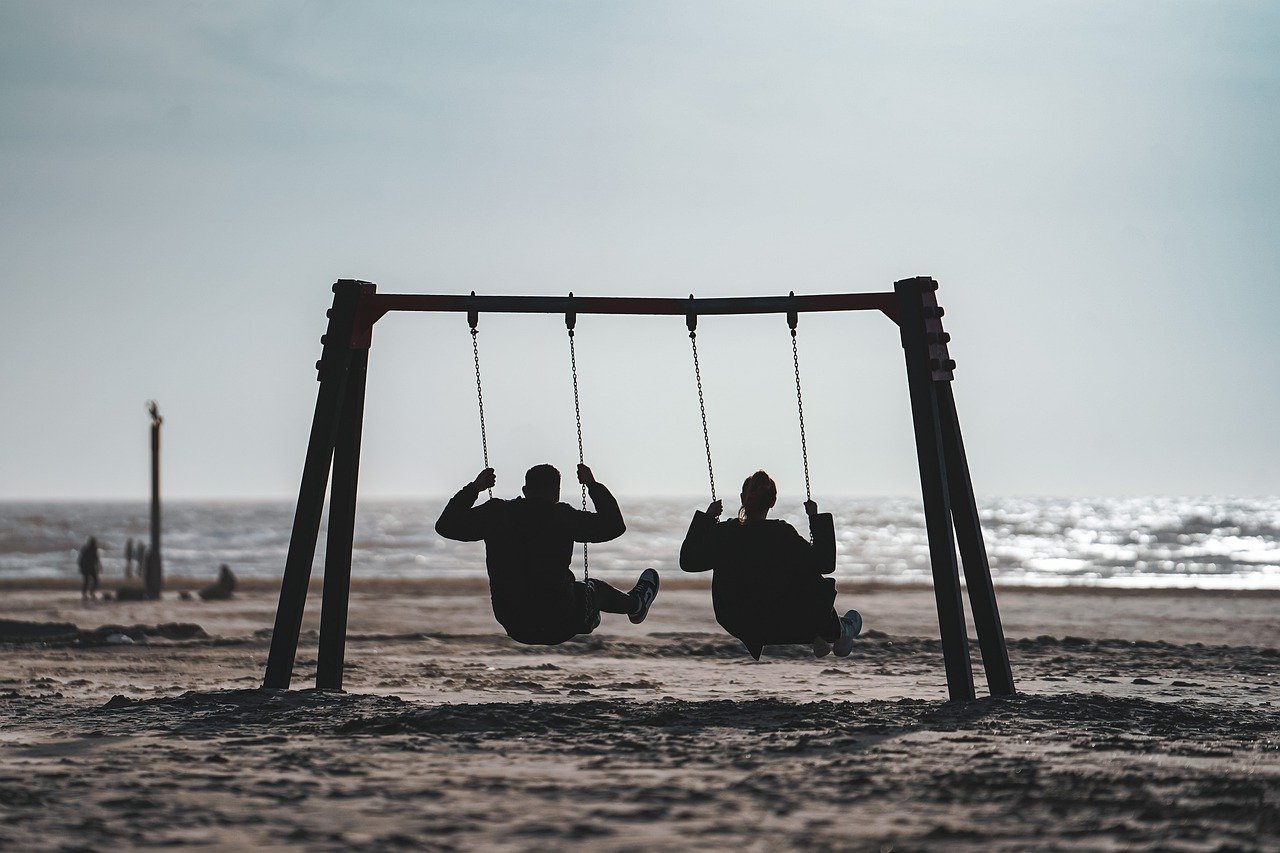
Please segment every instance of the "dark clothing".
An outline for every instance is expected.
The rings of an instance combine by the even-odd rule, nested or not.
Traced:
[[[618,504],[606,487],[597,482],[588,488],[596,512],[578,510],[565,503],[531,500],[521,497],[512,500],[492,499],[477,507],[478,492],[472,486],[464,487],[447,504],[434,527],[440,536],[460,541],[484,541],[494,616],[513,639],[526,644],[555,645],[581,633],[588,633],[599,623],[599,609],[609,612],[616,601],[601,589],[591,590],[575,580],[570,568],[575,542],[605,542],[619,537],[626,529]],[[609,592],[626,595],[610,588]]]
[[[81,575],[98,577],[101,570],[101,564],[99,548],[95,542],[90,541],[79,550],[78,565]]]
[[[832,514],[824,513],[809,518],[813,542],[806,541],[789,523],[777,519],[742,524],[735,518],[718,523],[704,512],[696,512],[681,549],[680,566],[686,573],[713,570],[712,589],[714,611],[719,624],[744,643],[757,660],[763,645],[808,643],[818,636],[838,635],[839,623],[833,608],[836,591],[833,579],[822,577],[834,571],[836,552]]]
[[[220,567],[218,579],[212,584],[200,590],[197,595],[203,600],[225,600],[231,598],[235,588],[237,579],[228,566],[224,564]]]
[[[101,570],[100,552],[96,541],[92,538],[79,550],[78,567],[82,577],[82,597],[88,597],[96,593],[98,587]]]

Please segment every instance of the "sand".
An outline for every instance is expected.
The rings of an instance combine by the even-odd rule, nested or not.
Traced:
[[[647,623],[608,618],[595,635],[552,649],[517,646],[497,632],[483,587],[471,582],[356,581],[352,602],[345,692],[312,690],[318,596],[308,612],[292,691],[258,690],[269,642],[276,590],[250,581],[230,601],[88,602],[69,585],[7,584],[0,592],[0,722],[0,850],[164,846],[432,849],[768,850],[1275,849],[1280,845],[1280,594],[999,590],[1019,697],[947,703],[930,590],[843,586],[839,603],[862,609],[868,630],[848,659],[815,659],[803,647],[769,648],[759,664],[715,626],[705,585],[667,582]],[[14,622],[60,625],[26,634]]]

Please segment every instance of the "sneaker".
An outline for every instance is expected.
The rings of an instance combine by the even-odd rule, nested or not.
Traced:
[[[658,573],[652,568],[647,568],[641,575],[632,591],[636,596],[639,602],[635,610],[628,617],[633,624],[638,624],[644,621],[658,591],[660,582]]]
[[[833,650],[837,657],[846,657],[851,653],[854,639],[860,634],[863,623],[860,613],[856,610],[849,610],[841,619],[841,634],[834,644]]]
[[[832,645],[819,635],[812,640],[812,648],[815,658],[821,658],[831,653],[832,649]]]

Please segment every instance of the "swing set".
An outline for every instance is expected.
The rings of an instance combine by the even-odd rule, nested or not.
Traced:
[[[263,686],[282,689],[290,686],[327,486],[330,501],[316,679],[316,688],[342,688],[365,384],[374,323],[392,311],[466,313],[471,333],[484,465],[489,465],[478,334],[480,313],[554,313],[566,316],[579,458],[583,462],[583,438],[574,331],[578,314],[685,316],[691,346],[712,499],[716,491],[697,343],[698,315],[786,314],[791,337],[806,498],[812,500],[797,333],[800,312],[879,310],[898,325],[905,359],[945,672],[950,700],[971,700],[975,695],[959,576],[961,564],[989,690],[992,696],[1013,695],[1014,685],[951,386],[954,368],[933,278],[920,277],[896,281],[893,292],[717,298],[487,296],[379,294],[372,282],[338,280],[317,366],[319,387]],[[588,553],[583,543],[583,573],[588,577]],[[582,486],[582,505],[586,509],[586,486]]]

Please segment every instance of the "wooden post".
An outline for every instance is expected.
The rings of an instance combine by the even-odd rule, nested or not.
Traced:
[[[316,680],[316,688],[341,689],[342,685],[356,507],[359,458],[366,379],[369,349],[359,349],[352,354],[334,453],[329,506],[329,517]]]
[[[357,307],[362,293],[373,293],[373,284],[343,279],[333,286],[334,298],[326,334],[321,340],[324,345],[321,358],[317,363],[320,384],[303,471],[263,686],[269,688],[287,688],[290,684],[314,556],[348,373],[353,353],[351,345]]]
[[[922,493],[943,654],[950,700],[974,699],[974,690],[959,582],[959,573],[952,530],[951,513],[936,390],[935,367],[930,361],[930,345],[925,321],[942,316],[933,293],[937,285],[931,278],[913,278],[894,283],[898,304],[898,318],[904,350],[922,489]]]
[[[162,418],[159,414],[156,401],[148,401],[148,410],[152,420],[150,430],[151,473],[150,532],[150,544],[142,571],[146,599],[159,599],[163,588],[163,569],[161,545],[161,530],[162,526],[160,492],[160,443]]]
[[[1013,695],[1015,689],[978,513],[958,419],[953,390],[949,382],[937,382],[936,387],[942,430],[944,451],[956,537],[962,560],[970,604],[990,693],[994,696]]]

